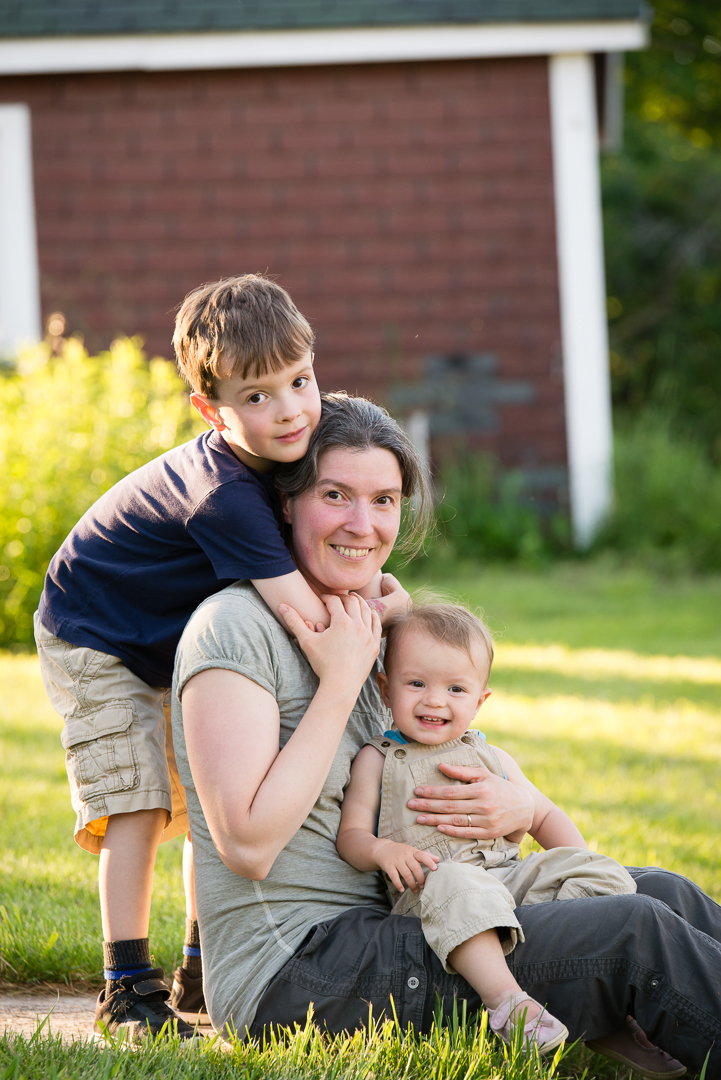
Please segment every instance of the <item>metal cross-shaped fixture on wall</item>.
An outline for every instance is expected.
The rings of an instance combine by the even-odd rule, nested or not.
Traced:
[[[429,436],[470,435],[493,432],[499,428],[498,407],[506,405],[526,405],[534,401],[535,389],[531,381],[515,379],[502,379],[497,376],[498,360],[496,355],[489,353],[466,354],[456,353],[447,355],[432,355],[425,358],[423,378],[416,383],[391,385],[388,394],[389,407],[395,414],[408,417],[421,412],[428,415]]]

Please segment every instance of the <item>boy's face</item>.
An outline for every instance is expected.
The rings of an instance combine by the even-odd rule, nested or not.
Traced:
[[[275,462],[291,462],[299,459],[306,453],[311,435],[320,418],[321,407],[319,391],[313,373],[313,354],[309,350],[302,359],[282,370],[244,379],[239,374],[219,379],[218,399],[212,399],[198,393],[191,394],[191,401],[206,421],[221,434],[235,454],[243,463],[260,472],[267,472]]]
[[[461,737],[471,725],[478,710],[491,691],[485,686],[489,662],[479,646],[474,646],[473,659],[465,652],[414,629],[403,632],[395,644],[391,671],[388,675],[378,674],[378,681],[384,703],[391,708],[395,725],[406,738],[425,744],[441,744]]]

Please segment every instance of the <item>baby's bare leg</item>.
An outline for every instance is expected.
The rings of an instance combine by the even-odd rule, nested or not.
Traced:
[[[464,977],[476,991],[487,1008],[493,1011],[513,994],[522,994],[523,992],[508,968],[496,929],[490,929],[476,935],[457,946],[448,956],[448,961],[458,973]],[[541,1013],[541,1006],[527,999],[518,1005],[519,1012],[526,1012],[526,1021],[533,1019]]]

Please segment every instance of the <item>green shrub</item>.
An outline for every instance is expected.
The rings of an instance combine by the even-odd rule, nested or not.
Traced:
[[[721,570],[721,468],[712,464],[700,442],[675,432],[669,419],[663,414],[647,411],[643,415],[618,419],[615,446],[616,497],[614,514],[598,540],[596,548],[609,547],[651,563],[658,562],[668,567],[676,566],[680,569]]]
[[[169,448],[192,437],[203,425],[188,403],[186,387],[166,360],[146,361],[138,340],[117,340],[108,352],[90,358],[78,340],[67,340],[61,356],[53,356],[45,344],[22,356],[16,367],[0,375],[0,466],[3,471],[0,504],[0,646],[32,643],[32,614],[37,606],[48,562],[74,524],[101,494],[128,473]]]
[[[519,470],[502,471],[492,455],[480,455],[447,465],[440,472],[438,485],[442,495],[437,508],[437,539],[433,550],[440,555],[446,547],[446,557],[516,560],[535,563],[568,548],[568,532],[565,521],[560,515],[543,515],[533,506],[523,473]]]

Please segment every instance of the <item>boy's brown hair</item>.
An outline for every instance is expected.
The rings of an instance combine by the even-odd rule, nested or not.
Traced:
[[[462,606],[444,602],[413,604],[407,612],[400,613],[394,617],[388,629],[386,649],[383,662],[386,673],[390,672],[398,642],[406,631],[416,630],[436,640],[463,651],[474,661],[473,646],[480,645],[488,661],[486,675],[486,681],[494,658],[494,652],[491,632],[481,619]]]
[[[286,291],[262,274],[247,274],[202,285],[187,295],[176,316],[173,346],[179,372],[193,390],[217,400],[220,380],[237,374],[244,378],[277,371],[299,361],[314,344],[314,335],[308,322],[300,313]]]

